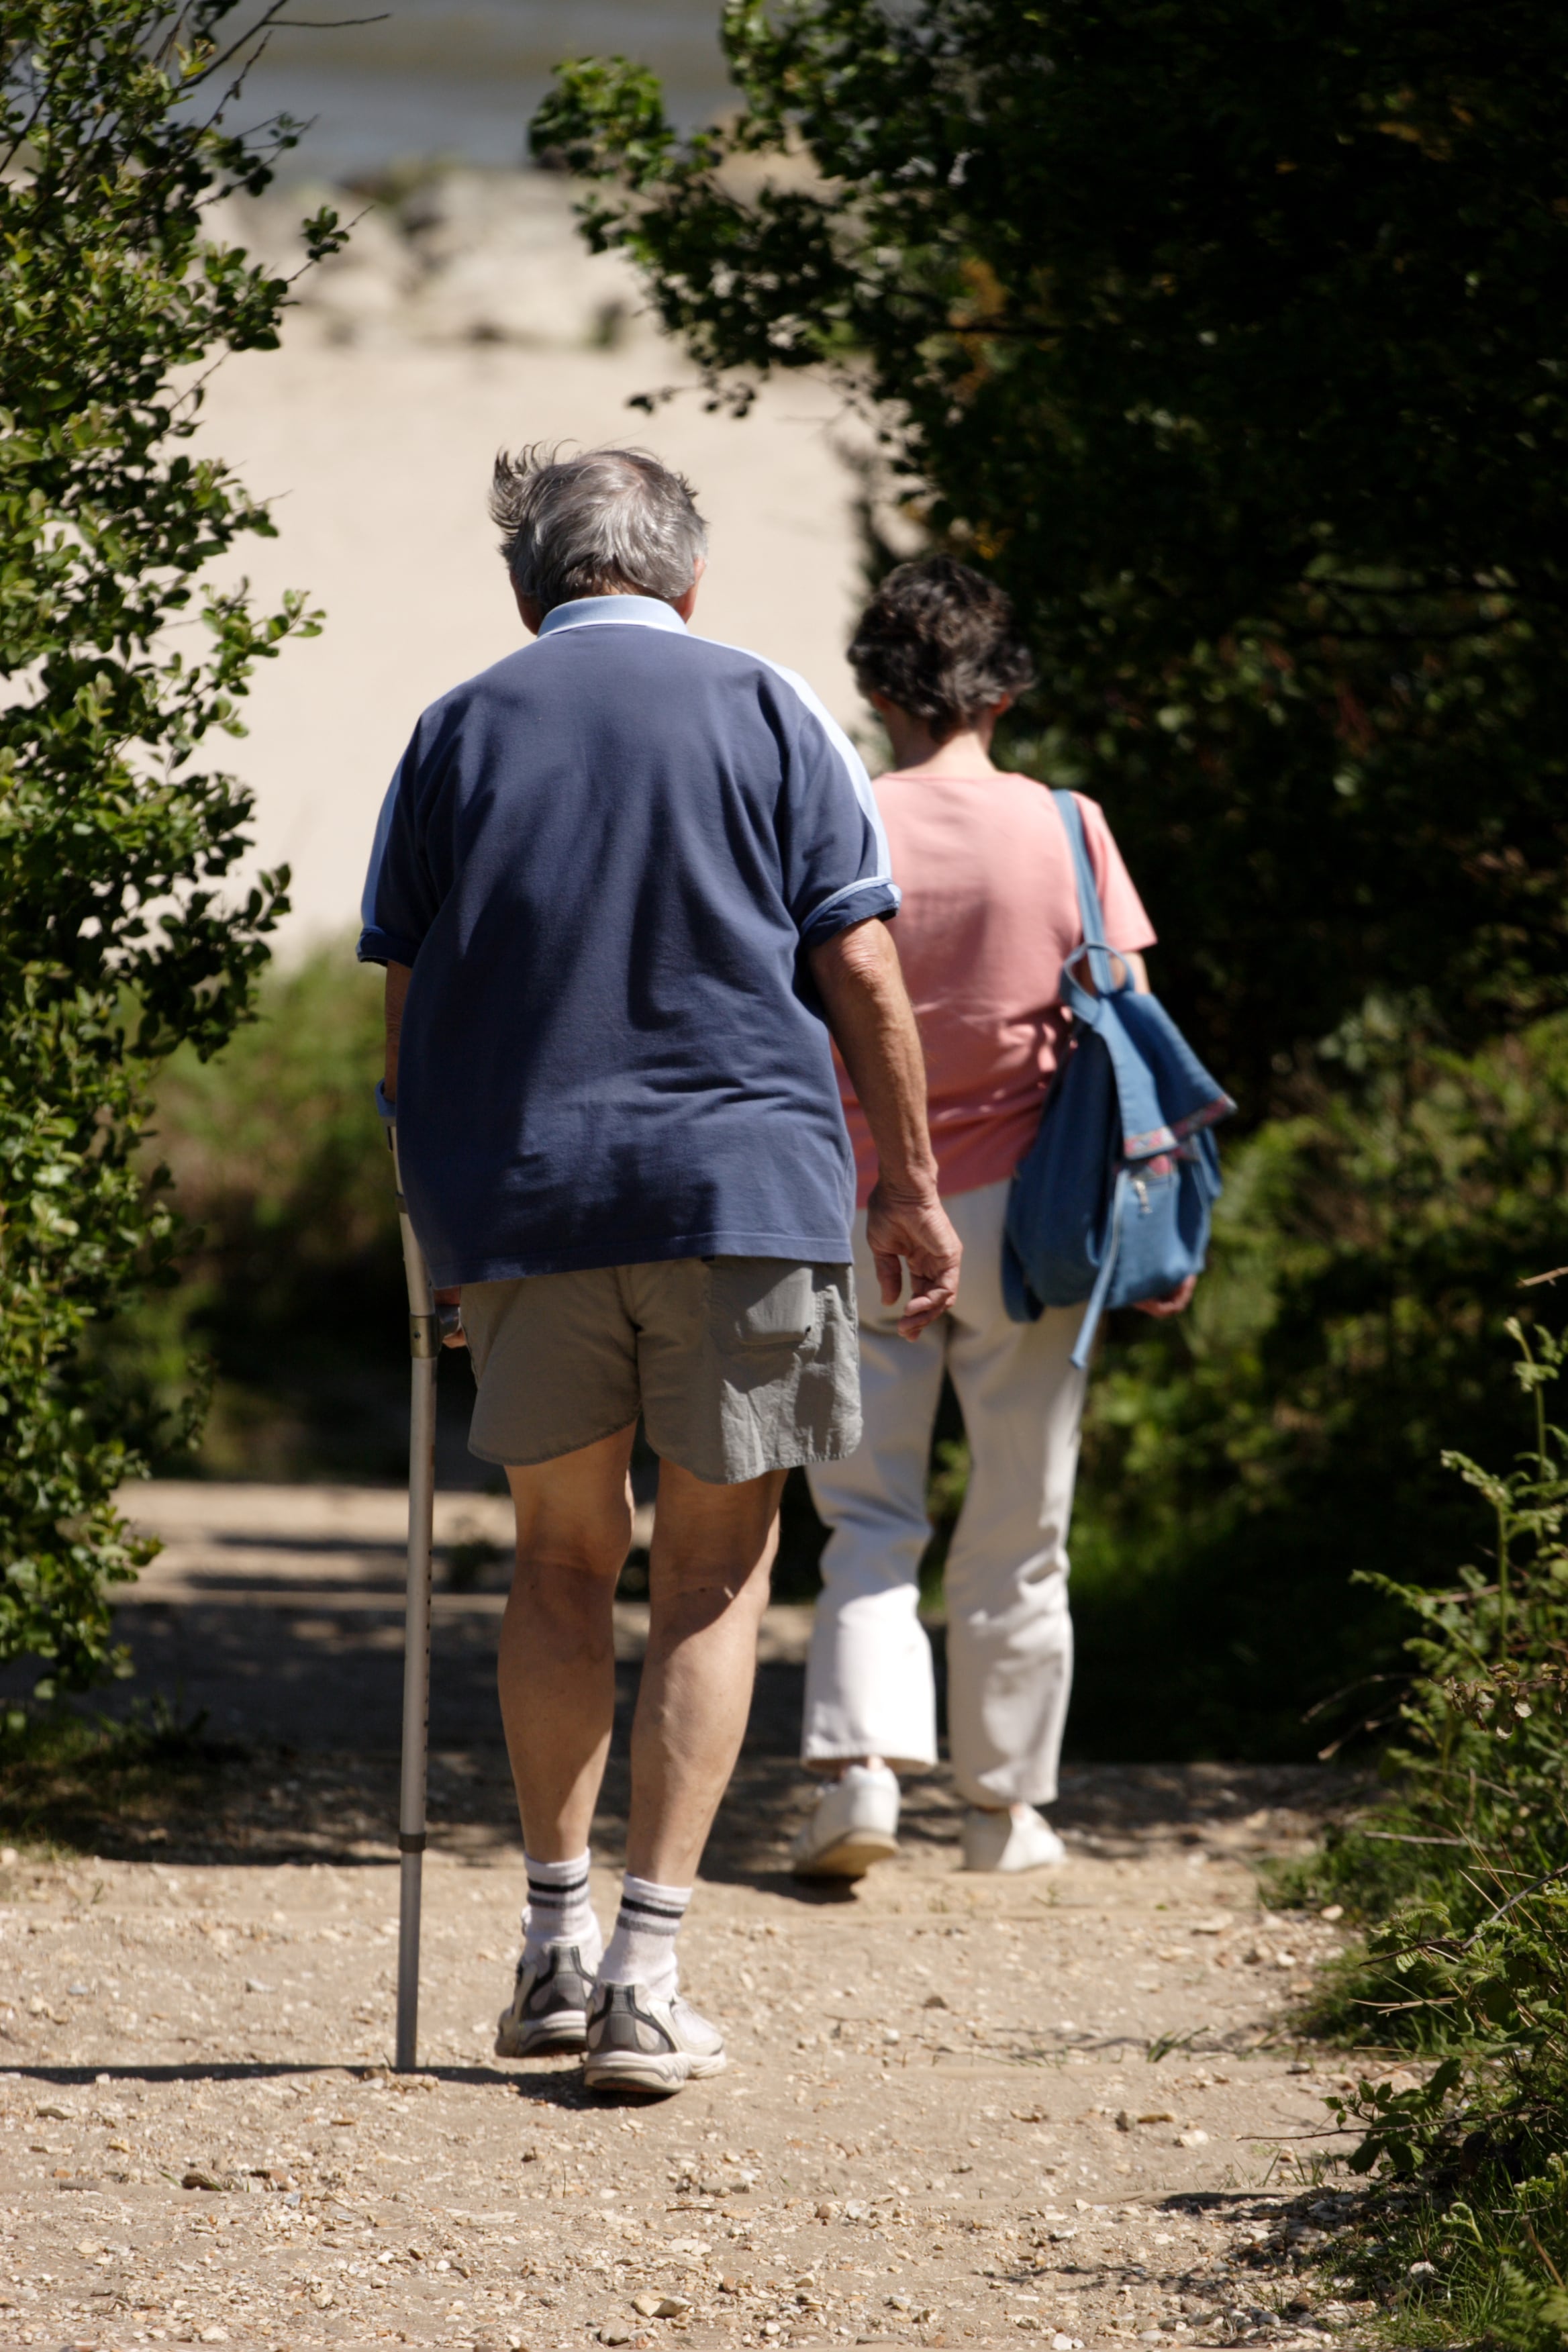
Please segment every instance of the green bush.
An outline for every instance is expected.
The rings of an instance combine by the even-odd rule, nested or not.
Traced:
[[[1336,1089],[1301,1087],[1296,1116],[1268,1123],[1229,1153],[1211,1265],[1189,1316],[1172,1325],[1123,1318],[1091,1387],[1072,1549],[1079,1659],[1070,1735],[1077,1754],[1170,1756],[1303,1757],[1378,1731],[1399,1662],[1403,1607],[1380,1577],[1434,1580],[1477,1538],[1477,1500],[1440,1469],[1439,1449],[1457,1425],[1479,1454],[1507,1452],[1516,1407],[1499,1339],[1521,1279],[1568,1258],[1568,1023],[1559,1017],[1466,1058],[1363,1025]]]
[[[179,1288],[161,1295],[104,1336],[120,1389],[147,1394],[166,1415],[177,1415],[191,1391],[193,1354],[212,1393],[199,1449],[170,1447],[159,1468],[228,1476],[401,1476],[406,1465],[406,1309],[389,1155],[370,1094],[382,1053],[382,973],[354,962],[351,940],[320,946],[296,965],[268,971],[259,990],[256,1018],[215,1062],[180,1051],[160,1077],[147,1145],[167,1167],[189,1235]]]
[[[1281,1880],[1276,1894],[1320,1903],[1327,1893],[1369,1924],[1364,1946],[1342,1964],[1311,2021],[1352,2039],[1403,2046],[1436,2062],[1424,2080],[1402,2089],[1371,2082],[1331,2105],[1361,2138],[1350,2164],[1374,2180],[1374,2198],[1352,2245],[1352,2259],[1384,2291],[1400,2282],[1405,2324],[1428,2341],[1460,2335],[1537,2352],[1568,2338],[1568,1437],[1551,1417],[1549,1394],[1568,1367],[1563,1339],[1514,1324],[1519,1378],[1531,1405],[1533,1444],[1509,1473],[1489,1473],[1464,1454],[1445,1458],[1485,1505],[1493,1537],[1486,1566],[1466,1566],[1442,1592],[1384,1577],[1376,1581],[1419,1625],[1405,1644],[1414,1667],[1398,1704],[1398,1738],[1386,1758],[1394,1793],[1374,1814],[1331,1840],[1323,1856]]]
[[[287,875],[273,873],[228,903],[219,888],[246,851],[250,797],[234,778],[205,764],[217,735],[241,733],[237,707],[255,662],[316,625],[294,594],[271,614],[255,612],[244,589],[203,586],[202,573],[268,520],[218,459],[191,455],[204,368],[226,352],[274,346],[288,284],[208,240],[208,205],[226,192],[264,188],[287,131],[231,133],[223,121],[275,5],[233,39],[235,0],[12,0],[0,33],[0,1660],[30,1654],[46,1662],[38,1696],[86,1685],[114,1664],[107,1591],[145,1558],[113,1507],[114,1486],[141,1467],[147,1438],[86,1337],[148,1286],[170,1279],[178,1234],[166,1195],[138,1155],[153,1076],[176,1047],[210,1056],[246,1018]],[[312,257],[342,241],[330,214],[306,225]]]

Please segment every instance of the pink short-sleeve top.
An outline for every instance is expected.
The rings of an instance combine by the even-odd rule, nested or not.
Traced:
[[[1032,779],[1008,772],[958,779],[892,773],[874,785],[903,900],[892,930],[919,1026],[927,1066],[930,1127],[943,1195],[971,1192],[1010,1176],[1034,1140],[1044,1099],[1059,1055],[1066,1017],[1059,1004],[1063,962],[1082,941],[1070,845],[1049,790]],[[1155,934],[1098,803],[1077,794],[1111,947],[1137,951],[1154,944]],[[877,1179],[878,1160],[864,1116],[840,1063],[838,1076],[863,1207]]]

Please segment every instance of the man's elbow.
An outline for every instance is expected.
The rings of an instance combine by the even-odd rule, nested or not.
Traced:
[[[874,916],[837,932],[809,950],[810,962],[820,985],[830,987],[835,981],[863,987],[877,982],[891,968],[896,968],[896,951],[886,921]]]

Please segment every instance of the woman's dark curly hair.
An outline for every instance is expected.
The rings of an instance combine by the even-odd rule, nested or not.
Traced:
[[[976,721],[1005,697],[1016,698],[1035,682],[1029,654],[1015,628],[1011,601],[997,586],[953,558],[941,555],[902,564],[888,574],[865,609],[847,654],[862,693],[877,693],[925,723],[939,742]]]

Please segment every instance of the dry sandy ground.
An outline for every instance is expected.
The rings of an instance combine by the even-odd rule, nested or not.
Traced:
[[[1002,1881],[956,1868],[954,1804],[941,1775],[911,1788],[906,1852],[850,1893],[800,1889],[781,1864],[806,1790],[787,1750],[799,1690],[799,1612],[777,1614],[752,1729],[681,1944],[687,1990],[727,2031],[731,2071],[656,2107],[590,2102],[573,2060],[498,2063],[489,2053],[514,1955],[521,1865],[492,1709],[437,1759],[419,2076],[390,2074],[395,1948],[394,1754],[331,1739],[340,1727],[314,1698],[316,1739],[254,1740],[192,1808],[131,1822],[106,1811],[95,1858],[6,1849],[0,1873],[0,2342],[105,2347],[187,2341],[263,2347],[386,2340],[517,2348],[615,2343],[998,2343],[1025,2334],[1056,2346],[1354,2340],[1363,2314],[1297,2279],[1334,2199],[1310,2183],[1337,2061],[1294,2040],[1288,2011],[1339,1940],[1334,1924],[1261,1910],[1253,1861],[1299,1845],[1344,1789],[1311,1772],[1087,1768],[1069,1775],[1058,1814],[1072,1853],[1063,1870]],[[229,1554],[267,1553],[271,1586],[232,1572],[224,1552],[225,1490],[205,1488],[155,1596],[126,1616],[139,1650],[162,1614],[216,1627],[225,1612],[285,1671],[293,1643],[353,1656],[377,1639],[397,1564],[392,1496],[330,1501],[311,1524],[296,1498],[271,1538],[254,1489],[228,1493]],[[600,1916],[610,1916],[625,1785],[612,1776],[595,1857]],[[621,1625],[627,1703],[637,1678],[637,1618]]]

